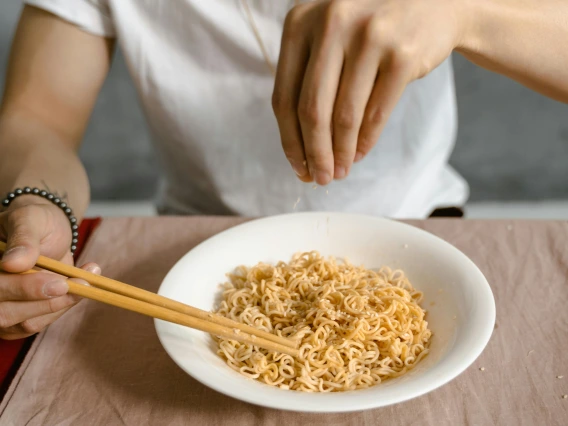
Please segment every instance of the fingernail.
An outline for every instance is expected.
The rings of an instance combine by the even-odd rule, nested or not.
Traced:
[[[99,266],[95,265],[91,265],[86,268],[86,269],[88,272],[98,275],[102,274],[101,273],[101,269]]]
[[[307,175],[308,171],[305,165],[300,165],[295,162],[290,162],[292,168],[296,174],[300,177],[304,177]]]
[[[335,179],[342,179],[346,177],[347,173],[346,168],[342,166],[336,166],[335,168],[334,175]]]
[[[66,294],[68,290],[68,285],[65,280],[61,279],[49,282],[44,285],[43,290],[44,295],[48,297],[54,297],[61,296]]]
[[[363,153],[359,152],[357,152],[355,156],[354,161],[357,162],[363,159],[364,155]]]
[[[325,171],[316,170],[312,175],[317,184],[321,185],[325,185],[329,183],[331,179],[331,177],[329,173]]]
[[[17,246],[11,248],[5,252],[2,258],[3,263],[4,262],[8,261],[12,261],[25,255],[27,250],[25,246]]]

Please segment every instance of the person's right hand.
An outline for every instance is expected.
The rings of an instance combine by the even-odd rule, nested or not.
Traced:
[[[8,340],[23,338],[39,332],[60,317],[81,299],[68,293],[68,287],[65,278],[50,272],[42,272],[25,275],[10,274],[26,271],[33,268],[37,259],[40,254],[73,265],[73,258],[70,251],[71,239],[71,229],[67,217],[58,207],[35,196],[21,196],[14,200],[6,211],[0,214],[0,238],[7,242],[7,248],[1,260],[0,283],[0,338]],[[82,268],[94,273],[101,273],[98,265],[91,263]]]

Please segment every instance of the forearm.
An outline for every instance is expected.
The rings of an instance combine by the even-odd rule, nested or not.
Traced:
[[[554,99],[568,103],[568,80],[565,75],[568,64],[568,2],[561,0],[456,0],[465,2],[466,26],[463,38],[463,44],[456,49],[476,64],[514,79],[528,87]]]
[[[41,188],[57,194],[69,204],[77,218],[82,218],[87,208],[89,201],[89,182],[83,166],[71,144],[63,140],[61,136],[40,122],[20,114],[0,114],[0,179],[0,193],[2,197],[11,190],[27,186]],[[19,202],[24,203],[32,200],[40,202],[41,198],[31,196],[26,198],[21,196]]]

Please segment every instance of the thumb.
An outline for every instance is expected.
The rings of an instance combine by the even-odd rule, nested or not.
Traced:
[[[40,243],[42,236],[42,229],[44,228],[45,216],[40,210],[34,206],[28,206],[28,207],[6,212],[2,214],[1,221],[7,237],[6,251],[3,253],[1,264],[3,270],[14,273],[23,272],[33,268],[40,253]]]

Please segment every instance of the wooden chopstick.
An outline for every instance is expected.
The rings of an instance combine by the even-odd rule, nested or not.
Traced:
[[[218,336],[261,347],[270,350],[287,354],[293,356],[298,356],[298,350],[241,331],[237,329],[232,329],[225,326],[210,322],[159,306],[101,289],[77,283],[68,279],[69,293],[117,307],[144,315],[196,329]],[[35,273],[40,272],[35,270],[31,270],[23,273]]]
[[[268,349],[290,354],[294,356],[298,354],[297,347],[298,342],[278,336],[206,311],[187,305],[142,289],[68,265],[40,255],[35,265],[44,269],[72,278],[79,278],[98,288],[89,287],[69,281],[71,293],[143,314],[190,327],[235,340],[244,342]],[[5,243],[0,240],[0,251],[5,251],[6,247]],[[90,290],[99,290],[106,293],[94,292]],[[112,296],[122,296],[117,299]],[[151,306],[158,309],[148,309]],[[171,314],[183,314],[182,316]],[[142,304],[133,303],[137,301]]]

